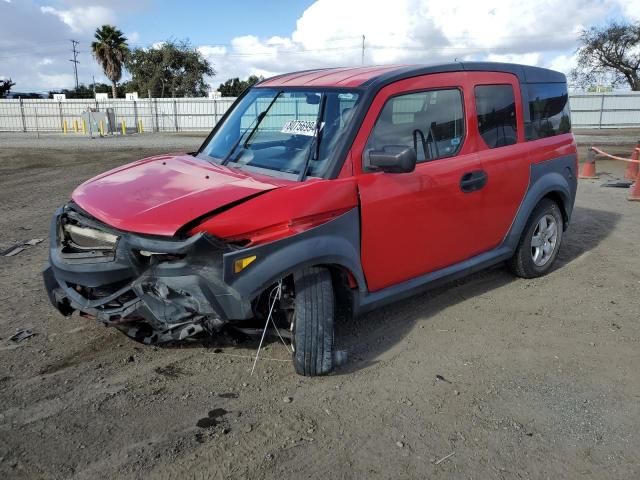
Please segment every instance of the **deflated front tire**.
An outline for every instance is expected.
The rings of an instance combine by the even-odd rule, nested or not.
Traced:
[[[333,358],[335,307],[335,297],[330,273],[326,268],[312,267],[301,270],[294,274],[295,298],[294,345],[293,361],[295,370],[298,374],[306,376],[315,376],[329,374],[332,370],[334,365]]]

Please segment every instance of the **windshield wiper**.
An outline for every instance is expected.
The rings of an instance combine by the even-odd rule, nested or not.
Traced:
[[[322,93],[322,96],[314,130],[314,137],[309,146],[309,150],[302,169],[301,170],[299,176],[298,181],[302,181],[306,178],[312,157],[315,162],[318,158],[322,131],[322,120],[324,117],[324,112],[326,104],[326,94]]]
[[[233,146],[228,155],[222,160],[221,165],[226,165],[230,160],[233,155],[245,136],[250,129],[249,135],[246,140],[243,144],[243,148],[247,148],[249,140],[251,139],[255,132],[266,115],[271,108],[279,97],[284,91],[280,90],[274,97],[265,110],[260,113],[253,121],[251,125],[242,133],[236,142]]]

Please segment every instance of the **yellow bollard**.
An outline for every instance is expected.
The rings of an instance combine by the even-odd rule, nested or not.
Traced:
[[[75,134],[76,133],[78,133],[78,123],[77,119],[74,119],[73,126]]]
[[[142,120],[138,120],[138,133],[142,133],[144,132]]]
[[[99,123],[99,127],[100,135],[103,136],[104,136],[104,125],[102,119]]]
[[[86,134],[86,122],[83,118],[82,120],[82,133],[85,134]]]
[[[124,120],[123,119],[121,123],[122,129],[122,135],[126,135],[126,121]]]
[[[67,119],[63,120],[63,133],[66,134],[68,133],[68,129],[67,120],[65,120]]]

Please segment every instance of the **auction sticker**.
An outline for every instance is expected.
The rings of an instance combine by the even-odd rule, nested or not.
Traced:
[[[286,122],[281,129],[281,133],[284,133],[297,135],[314,136],[316,124],[316,121],[292,120]],[[324,122],[322,122],[319,129],[322,129]]]

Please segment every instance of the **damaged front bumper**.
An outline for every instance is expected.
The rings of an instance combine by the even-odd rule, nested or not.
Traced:
[[[183,339],[205,331],[211,333],[230,320],[248,319],[253,316],[251,302],[224,281],[225,255],[234,252],[233,247],[205,233],[200,233],[186,239],[161,239],[115,230],[90,217],[72,204],[57,210],[51,222],[49,263],[43,273],[45,286],[52,304],[64,315],[71,315],[74,311],[120,329],[130,336],[145,343],[158,343]]]

